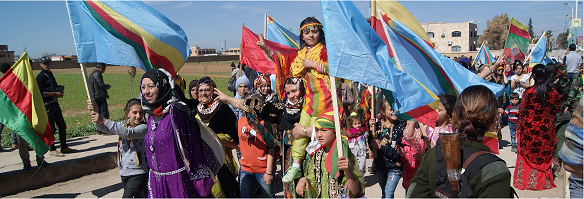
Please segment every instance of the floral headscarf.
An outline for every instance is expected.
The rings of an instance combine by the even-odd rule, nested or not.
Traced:
[[[141,99],[142,103],[142,107],[145,112],[151,115],[158,116],[162,115],[164,113],[168,112],[167,107],[174,102],[184,100],[184,94],[180,95],[178,92],[182,93],[176,85],[171,75],[166,70],[162,69],[148,70],[143,76],[140,82],[141,85],[144,78],[149,78],[155,85],[158,91],[158,97],[154,102],[150,103],[143,98]],[[139,92],[142,92],[141,87]]]

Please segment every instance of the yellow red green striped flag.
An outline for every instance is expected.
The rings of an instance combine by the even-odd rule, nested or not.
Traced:
[[[41,94],[30,64],[26,51],[20,58],[0,79],[0,110],[2,110],[2,114],[0,114],[0,121],[8,128],[12,130],[28,142],[35,151],[37,155],[42,156],[49,150],[49,145],[53,144],[54,140],[53,134],[48,122],[48,118]]]

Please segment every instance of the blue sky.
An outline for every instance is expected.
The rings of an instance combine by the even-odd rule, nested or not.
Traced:
[[[182,27],[188,36],[190,46],[221,49],[222,40],[226,40],[227,49],[238,47],[241,40],[241,28],[242,24],[257,33],[261,33],[263,29],[263,14],[268,14],[297,33],[300,21],[307,17],[312,16],[322,19],[319,1],[145,1],[154,8]],[[26,47],[30,57],[36,58],[45,54],[70,55],[76,52],[65,1],[0,1],[0,12],[4,18],[0,22],[0,45],[6,45],[17,55],[21,55]],[[399,1],[403,6],[410,11],[417,20],[422,23],[431,22],[443,22],[447,23],[464,22],[474,20],[478,25],[479,35],[485,30],[487,20],[491,20],[495,15],[506,13],[527,25],[531,17],[536,35],[540,35],[542,31],[552,30],[554,38],[565,29],[573,8],[563,3],[569,3],[575,6],[576,1]],[[369,1],[352,1],[365,16],[369,16]],[[581,19],[584,10],[581,3],[578,8],[578,15]],[[581,29],[578,35],[582,35]]]

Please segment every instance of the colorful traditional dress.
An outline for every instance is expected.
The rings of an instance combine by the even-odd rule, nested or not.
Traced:
[[[316,151],[313,156],[311,156],[305,160],[305,169],[304,174],[309,183],[309,190],[305,190],[305,194],[306,198],[341,198],[344,192],[350,198],[359,197],[363,195],[364,183],[360,173],[357,167],[353,166],[353,174],[359,182],[361,193],[350,193],[350,191],[346,189],[347,178],[343,171],[338,169],[336,165],[338,158],[337,156],[336,141],[335,141],[329,153],[325,157],[325,149],[323,148]],[[349,152],[348,144],[346,140],[343,140],[343,152],[349,159],[351,165],[356,165],[356,160],[354,155]]]
[[[404,134],[402,141],[404,152],[404,157],[401,158],[404,164],[402,176],[403,180],[402,181],[402,185],[406,191],[409,187],[410,181],[412,179],[420,165],[421,161],[421,157],[424,155],[426,150],[428,150],[426,147],[427,141],[422,139],[422,134],[420,129],[416,127],[414,134],[411,136]],[[418,155],[418,159],[414,158]]]
[[[545,105],[541,105],[538,101],[534,87],[529,87],[523,94],[523,98],[520,106],[519,115],[520,119],[518,127],[521,131],[519,133],[519,144],[513,182],[513,186],[521,190],[542,190],[554,188],[556,186],[553,180],[553,174],[551,166],[554,155],[556,143],[555,123],[556,117],[555,113],[559,111],[560,107],[559,95],[557,91],[553,89],[547,93]]]
[[[229,106],[218,101],[213,101],[206,107],[200,103],[197,108],[197,117],[213,131],[223,143],[238,143],[237,128],[236,124],[237,120]],[[213,194],[217,197],[240,197],[239,189],[232,189],[229,187],[238,186],[236,179],[237,173],[237,166],[236,164],[230,148],[224,147],[225,153],[225,162],[217,175],[218,182],[213,188]]]
[[[279,89],[278,93],[284,93],[283,90],[285,80],[290,77],[302,78],[306,89],[305,99],[302,110],[300,124],[303,126],[311,126],[318,115],[328,108],[328,106],[332,105],[330,87],[330,80],[328,74],[328,60],[325,45],[319,43],[314,46],[306,46],[294,53],[289,55],[286,55],[276,51],[273,51],[271,58],[276,64],[276,70],[278,81],[276,82]],[[306,58],[319,63],[319,69],[317,70],[304,68],[302,60]]]
[[[360,129],[349,128],[349,132],[344,132],[344,136],[346,136],[348,141],[349,147],[351,151],[356,158],[358,164],[354,165],[359,169],[361,176],[364,176],[366,165],[367,152],[368,152],[367,146],[366,139],[368,135],[367,131],[365,127],[361,127]]]
[[[242,101],[240,105],[241,109],[245,112],[255,116],[260,119],[273,124],[279,124],[279,130],[282,135],[283,142],[286,149],[284,153],[284,173],[286,173],[289,167],[293,164],[292,153],[292,144],[294,140],[292,132],[295,123],[299,122],[300,118],[300,106],[294,105],[290,102],[286,103],[282,103],[260,102],[256,100],[247,99]],[[284,198],[296,198],[297,196],[295,191],[296,181],[293,181],[289,183],[284,183]]]
[[[147,162],[150,169],[149,173],[148,194],[148,198],[183,198],[206,197],[211,196],[211,188],[213,184],[213,174],[210,169],[206,166],[204,157],[202,153],[203,146],[198,127],[190,120],[187,115],[175,107],[171,107],[171,112],[162,116],[157,122],[152,115],[148,121],[148,131],[145,136],[145,142]],[[173,128],[171,121],[172,116],[178,129]]]

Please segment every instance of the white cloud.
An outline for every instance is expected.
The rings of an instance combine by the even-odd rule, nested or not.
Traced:
[[[557,20],[555,21],[559,21],[563,19],[564,17],[560,15],[557,16],[551,19]]]

